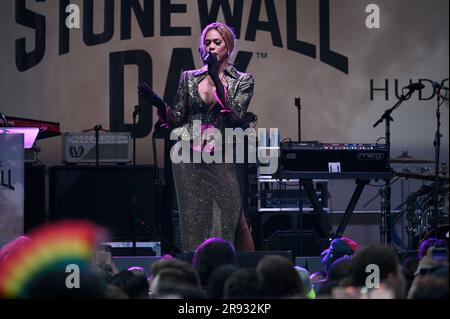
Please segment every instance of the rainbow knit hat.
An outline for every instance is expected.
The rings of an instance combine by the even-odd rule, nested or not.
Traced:
[[[63,265],[75,264],[82,266],[90,263],[100,241],[105,237],[106,233],[99,227],[91,223],[84,221],[71,221],[69,220],[45,225],[30,234],[31,239],[10,254],[6,260],[3,260],[0,266],[0,297],[5,298],[26,298],[28,293],[28,288],[33,279],[37,278],[43,273],[53,268]]]
[[[356,242],[347,237],[339,237],[341,238],[336,238],[332,240],[328,249],[324,250],[321,254],[321,258],[324,272],[328,272],[333,262],[340,258],[344,256],[351,256],[358,250],[359,246]]]

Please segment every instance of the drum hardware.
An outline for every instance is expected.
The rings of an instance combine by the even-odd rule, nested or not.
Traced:
[[[448,179],[446,185],[444,180],[439,187],[438,200],[438,209],[439,213],[437,217],[434,213],[435,211],[434,203],[435,187],[434,183],[428,185],[424,185],[418,190],[409,196],[404,204],[406,203],[406,216],[408,224],[405,229],[405,230],[408,235],[408,243],[409,249],[417,249],[420,240],[435,229],[434,224],[440,225],[443,224],[448,223],[448,200],[449,192]]]

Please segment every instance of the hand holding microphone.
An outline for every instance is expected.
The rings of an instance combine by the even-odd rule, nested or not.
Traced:
[[[203,60],[204,64],[211,65],[209,64],[215,63],[217,62],[217,58],[214,53],[210,52],[208,52],[203,56]]]
[[[203,61],[208,67],[208,73],[211,77],[214,80],[219,79],[219,75],[218,77],[219,71],[219,64],[217,58],[217,57],[213,52],[209,52],[204,56]]]
[[[208,74],[211,78],[216,88],[216,98],[220,106],[220,113],[224,114],[225,113],[229,113],[232,111],[227,108],[226,103],[226,99],[225,92],[223,84],[220,79],[219,74],[220,64],[215,53],[213,52],[209,52],[203,57],[203,61],[208,67]]]

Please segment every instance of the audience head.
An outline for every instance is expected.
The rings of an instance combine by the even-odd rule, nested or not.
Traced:
[[[299,266],[295,266],[295,268],[300,277],[301,280],[304,288],[304,291],[306,295],[309,299],[315,299],[316,295],[311,282],[310,278],[310,274],[308,270],[304,268]]]
[[[429,248],[433,247],[444,248],[448,248],[448,244],[447,241],[433,237],[429,237],[421,242],[419,246],[419,257],[422,258],[426,256],[429,249]]]
[[[331,296],[333,289],[341,285],[346,285],[345,281],[351,281],[347,278],[351,275],[351,256],[343,256],[335,261],[330,267],[328,273],[326,280],[321,283],[321,285],[316,286],[317,291],[319,296]]]
[[[352,257],[352,271],[351,273],[353,284],[359,286],[364,286],[368,275],[366,269],[368,265],[375,265],[379,267],[380,271],[380,279],[386,279],[390,275],[396,275],[398,272],[399,262],[397,254],[392,247],[383,245],[371,245],[360,250]]]
[[[226,264],[237,265],[234,246],[229,241],[219,238],[210,238],[203,242],[196,250],[192,261],[194,268],[198,271],[201,287],[206,289],[211,274],[219,267]]]
[[[361,287],[366,286],[366,281],[371,273],[367,266],[376,266],[379,270],[379,278],[380,282],[386,282],[393,291],[396,298],[404,298],[406,285],[397,254],[393,247],[384,245],[371,245],[358,251],[352,258],[351,263],[351,282],[353,285]]]
[[[149,284],[146,275],[142,272],[135,269],[134,271],[124,270],[113,276],[111,283],[126,292],[130,299],[147,299],[149,295]]]
[[[151,274],[152,278],[156,277],[159,273],[161,270],[169,268],[183,269],[192,267],[190,264],[185,261],[179,259],[173,258],[162,258],[157,261],[152,265],[151,270]]]
[[[429,274],[424,276],[419,276],[414,282],[408,294],[408,299],[449,299],[449,285],[448,278],[432,275],[434,274]]]
[[[152,272],[151,291],[154,298],[197,298],[198,294],[197,291],[199,287],[198,273],[190,264],[184,261],[176,259],[167,259],[165,260],[161,260],[154,264],[152,268]]]
[[[223,265],[217,268],[212,274],[208,282],[207,293],[208,297],[212,299],[224,299],[224,289],[225,283],[230,276],[237,270],[237,266],[230,264],[226,264],[228,265]]]
[[[224,299],[253,299],[262,298],[264,294],[263,284],[255,269],[246,268],[242,268],[232,273],[225,283],[224,292]]]
[[[205,294],[200,289],[198,285],[198,277],[196,272],[190,265],[189,268],[166,268],[161,270],[152,281],[151,290],[153,298],[158,299],[202,299],[206,298]]]
[[[263,258],[259,263],[257,267],[257,272],[263,281],[265,296],[271,298],[279,298],[288,297],[304,294],[304,288],[301,280],[292,262],[288,259],[284,257],[276,255],[271,255]]]
[[[25,297],[29,299],[103,299],[107,297],[107,284],[102,280],[92,271],[88,265],[82,265],[76,273],[79,274],[79,278],[73,277],[73,280],[67,276],[70,276],[66,271],[66,265],[57,265],[34,277],[29,283]],[[67,285],[67,280],[74,285],[72,289],[69,289]],[[76,285],[78,281],[79,285],[77,287]]]
[[[343,256],[338,259],[334,262],[330,266],[327,278],[329,280],[335,281],[339,281],[351,275],[351,262],[352,260],[350,256]]]

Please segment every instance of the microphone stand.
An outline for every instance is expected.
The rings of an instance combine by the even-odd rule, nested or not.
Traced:
[[[159,239],[163,232],[162,231],[161,219],[159,214],[160,210],[159,204],[161,199],[160,197],[161,193],[161,189],[164,185],[163,181],[160,179],[159,172],[158,162],[157,158],[156,141],[156,137],[157,131],[155,130],[152,135],[152,143],[153,165],[153,177],[154,179],[153,184],[154,188],[153,209],[153,218],[152,222],[154,227],[152,234],[155,239]]]
[[[97,125],[94,127],[95,135],[95,146],[96,162],[96,166],[99,166],[99,133],[102,129],[102,127],[101,125]]]
[[[134,107],[133,116],[132,114],[133,118],[133,165],[135,168],[136,164],[136,119],[140,112],[140,108],[138,104]]]
[[[101,125],[95,125],[93,129],[83,130],[82,133],[94,131],[95,133],[95,155],[96,157],[94,173],[94,189],[98,188],[99,181],[98,183],[100,173],[99,172],[99,137],[100,131],[107,132],[109,131],[103,129]],[[100,224],[100,200],[99,196],[96,196],[95,205],[96,222]]]
[[[378,192],[378,193],[366,202],[362,207],[363,208],[365,208],[376,199],[381,196],[382,196],[382,192]],[[401,178],[399,177],[397,177],[393,179],[390,185],[392,186],[393,185]]]
[[[99,135],[100,131],[104,132],[108,132],[109,131],[104,129],[103,130],[102,125],[95,125],[93,129],[82,130],[83,133],[94,131],[95,133],[95,153],[96,161],[95,161],[97,168],[99,165]]]
[[[295,99],[295,106],[297,107],[298,111],[298,142],[301,142],[301,99],[302,98],[298,97],[296,98]]]
[[[102,125],[95,125],[93,129],[82,130],[83,133],[94,131],[95,133],[95,146],[96,166],[99,166],[99,133],[100,131],[104,132],[108,132],[109,131],[104,129],[103,130]]]
[[[164,187],[164,181],[160,179],[157,159],[156,144],[155,140],[160,131],[155,130],[152,136],[152,147],[154,162],[153,168],[154,184],[153,212],[152,221],[152,228],[141,219],[136,216],[136,207],[137,197],[135,189],[133,190],[132,199],[132,207],[130,213],[132,244],[132,253],[135,257],[137,255],[136,250],[137,239],[136,230],[137,226],[141,226],[146,231],[152,234],[153,239],[159,239],[171,246],[174,252],[181,253],[181,251],[167,240],[162,233],[161,216],[159,215],[160,209],[158,204],[161,203],[162,188]],[[133,114],[133,167],[136,167],[136,118],[140,113],[140,107],[136,105]]]
[[[180,254],[182,253],[181,249],[176,246],[172,241],[167,238],[164,232],[163,227],[163,218],[162,213],[164,208],[160,205],[163,203],[163,193],[166,186],[165,180],[160,176],[158,164],[157,154],[156,139],[163,134],[167,134],[159,126],[160,121],[155,124],[155,129],[152,135],[152,143],[153,165],[154,186],[153,211],[153,228],[152,232],[153,236],[156,240],[160,240],[161,245],[166,245],[169,251],[175,254]]]
[[[380,231],[381,235],[381,243],[386,244],[391,242],[391,236],[390,232],[391,228],[391,178],[385,179],[384,200],[382,206],[382,211]],[[391,108],[385,111],[381,117],[373,126],[374,128],[378,126],[381,122],[385,121],[385,140],[387,151],[387,165],[390,170],[390,154],[391,142],[390,123],[393,122],[393,118],[391,116],[392,112],[399,107],[402,102],[409,99],[414,91],[410,89],[406,95],[402,94],[399,99],[397,103]]]
[[[298,206],[299,206],[297,222],[296,223],[298,228],[301,241],[299,249],[299,252],[300,256],[303,256],[303,250],[304,246],[303,239],[303,214],[302,193],[302,184],[300,180],[299,181]],[[301,99],[302,98],[299,97],[295,98],[295,105],[298,111],[298,142],[301,142]]]
[[[130,214],[131,231],[132,243],[132,255],[135,256],[137,255],[136,248],[136,242],[137,242],[135,226],[136,214],[136,203],[137,199],[135,186],[133,189],[132,198],[132,204]],[[133,119],[133,169],[137,168],[136,167],[136,119],[140,112],[140,109],[139,105],[135,105],[134,110],[132,115]]]
[[[431,221],[431,228],[434,229],[438,226],[439,206],[439,173],[440,155],[440,151],[441,139],[442,135],[440,132],[440,128],[441,124],[440,119],[440,115],[441,95],[441,88],[437,86],[436,90],[437,100],[437,108],[436,113],[437,127],[433,143],[435,150],[435,164],[434,187],[434,192],[433,196],[434,204],[434,208]]]

